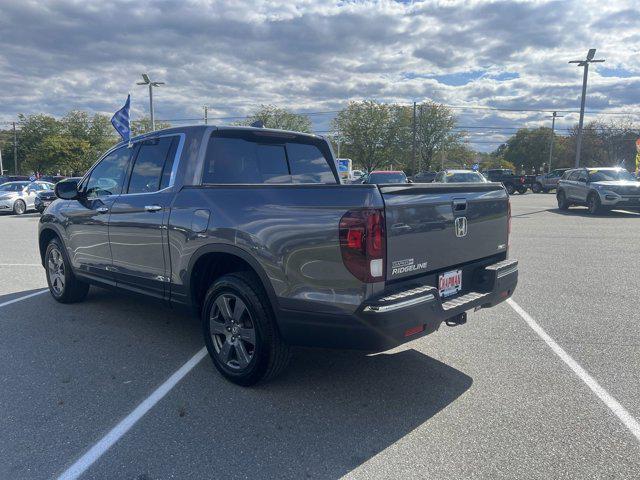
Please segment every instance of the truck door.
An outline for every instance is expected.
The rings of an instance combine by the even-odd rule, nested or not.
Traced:
[[[113,261],[112,269],[118,286],[163,298],[165,294],[165,285],[169,279],[168,266],[165,260],[168,256],[165,226],[170,202],[173,197],[172,185],[175,176],[176,154],[181,139],[181,135],[169,135],[144,140],[138,145],[123,193],[116,200],[112,208],[109,223],[109,238]]]
[[[83,194],[82,198],[69,201],[67,207],[63,210],[68,238],[66,245],[73,267],[87,275],[96,276],[103,280],[114,280],[109,269],[112,262],[108,236],[108,224],[110,208],[121,191],[130,157],[131,151],[128,147],[121,147],[109,153],[95,166],[79,187]]]

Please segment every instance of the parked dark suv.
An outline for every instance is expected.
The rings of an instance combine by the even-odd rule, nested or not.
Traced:
[[[469,309],[490,307],[512,296],[517,282],[517,261],[507,259],[510,214],[509,199],[501,185],[489,183],[446,185],[439,184],[341,185],[329,144],[324,138],[313,135],[257,128],[197,126],[165,130],[134,138],[131,147],[121,143],[107,152],[81,180],[65,180],[56,184],[57,199],[46,209],[40,220],[39,245],[51,295],[62,304],[83,300],[91,284],[114,287],[162,299],[173,306],[188,306],[200,316],[206,345],[216,368],[229,380],[246,386],[276,375],[287,363],[290,344],[383,351],[437,330],[443,322],[464,323]]]

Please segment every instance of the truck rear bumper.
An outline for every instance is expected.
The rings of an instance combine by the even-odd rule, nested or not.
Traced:
[[[518,262],[513,259],[485,266],[478,273],[475,286],[480,287],[450,299],[441,300],[437,288],[425,285],[395,292],[363,304],[354,315],[334,315],[303,312],[283,312],[278,316],[280,329],[285,340],[292,345],[365,350],[370,351],[384,351],[438,330],[443,322],[471,309],[491,307],[509,298],[515,290],[518,276]]]

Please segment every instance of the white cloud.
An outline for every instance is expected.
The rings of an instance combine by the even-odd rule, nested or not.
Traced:
[[[299,111],[335,110],[353,99],[369,98],[407,103],[427,98],[453,105],[471,104],[509,108],[577,109],[582,72],[566,61],[583,56],[591,46],[607,59],[608,76],[598,74],[598,66],[590,76],[588,108],[609,110],[634,109],[640,105],[639,18],[633,1],[445,1],[411,2],[321,1],[279,2],[262,0],[235,2],[222,1],[138,0],[134,2],[61,0],[46,2],[4,0],[0,20],[0,92],[0,119],[11,120],[19,113],[47,112],[58,116],[73,108],[109,113],[119,108],[128,91],[132,91],[134,116],[146,113],[147,101],[145,88],[134,86],[143,70],[168,83],[156,91],[156,116],[166,118],[199,118],[205,103],[211,106],[210,117],[244,115],[260,103],[273,103]],[[546,121],[544,113],[519,114],[495,112],[485,119],[482,111],[459,110],[463,124],[518,126]],[[327,128],[330,115],[312,117],[320,130]],[[452,73],[463,80],[454,86],[442,80]],[[464,72],[475,72],[465,84]],[[563,120],[567,126],[576,119],[568,116]],[[489,149],[494,145],[478,144],[478,148]]]

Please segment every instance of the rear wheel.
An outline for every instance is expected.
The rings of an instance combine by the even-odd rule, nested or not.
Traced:
[[[599,195],[595,194],[596,193],[591,193],[588,198],[587,205],[588,205],[589,213],[593,215],[594,215],[598,214],[602,212],[602,207]]]
[[[61,303],[75,303],[84,300],[89,290],[89,285],[77,279],[71,270],[69,263],[64,253],[64,250],[59,240],[55,238],[49,242],[45,255],[45,266],[47,281],[50,292],[54,299]]]
[[[526,193],[527,189],[527,187],[523,187],[525,186],[521,187],[518,187],[517,191],[522,195],[524,195]]]
[[[14,202],[13,209],[14,214],[19,215],[23,215],[26,211],[26,205],[24,201],[19,199]]]
[[[569,204],[567,200],[566,195],[564,191],[559,191],[557,194],[557,200],[558,208],[561,210],[568,210],[569,206]]]
[[[537,182],[533,184],[531,188],[533,193],[539,193],[544,190],[543,189],[542,185],[539,183]]]
[[[508,183],[504,185],[506,190],[509,195],[513,195],[515,191],[513,184],[509,183]]]
[[[246,387],[273,378],[283,371],[289,361],[289,348],[281,339],[273,316],[268,298],[257,278],[249,272],[238,272],[218,278],[206,294],[202,312],[203,334],[208,351],[214,365],[223,376],[232,382]]]

